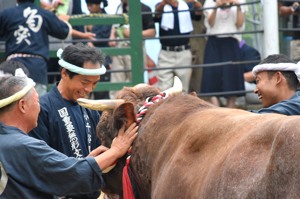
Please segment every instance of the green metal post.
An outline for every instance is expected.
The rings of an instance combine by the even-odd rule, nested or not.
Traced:
[[[130,36],[131,53],[132,75],[132,82],[134,85],[143,82],[144,67],[143,52],[142,30],[142,24],[141,5],[140,0],[128,0],[129,8],[129,12]]]
[[[125,86],[133,86],[140,83],[144,82],[144,68],[143,51],[142,24],[141,5],[140,0],[128,0],[129,8],[128,14],[130,29],[130,46],[123,48],[105,48],[99,49],[108,55],[131,55],[132,71],[132,82],[122,82],[118,83],[102,82],[95,87],[95,91],[113,90],[117,90],[121,89]],[[69,21],[71,25],[89,25],[112,24],[124,24],[127,22],[127,18],[123,15],[89,15],[72,15]],[[56,57],[56,50],[50,52],[49,57]],[[4,52],[0,52],[0,58],[5,57]],[[35,4],[40,5],[40,0],[35,0]],[[51,87],[51,85],[48,86]]]

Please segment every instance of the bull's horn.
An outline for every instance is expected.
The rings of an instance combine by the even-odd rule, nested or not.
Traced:
[[[116,105],[124,102],[125,101],[121,99],[107,100],[92,100],[84,98],[78,98],[77,101],[79,105],[84,107],[87,108],[94,110],[103,111],[113,109]]]
[[[164,91],[164,92],[170,94],[168,95],[173,95],[179,93],[183,92],[182,91],[182,83],[180,79],[176,76],[174,76],[174,82],[173,87],[170,88]]]

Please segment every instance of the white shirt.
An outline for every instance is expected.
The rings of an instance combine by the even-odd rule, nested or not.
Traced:
[[[208,22],[208,17],[213,11],[213,9],[208,9],[204,10],[204,12],[205,18],[204,23],[207,29],[207,34],[219,34],[224,33],[241,32],[243,31],[245,27],[245,23],[239,28],[238,29],[236,25],[237,15],[237,6],[233,6],[225,9],[218,8],[215,20],[214,26],[210,26]],[[208,8],[215,7],[217,3],[213,1],[215,0],[206,0],[204,4],[204,8]],[[233,37],[241,41],[242,35],[240,34],[233,34],[229,35],[220,35],[216,37]],[[245,14],[248,10],[248,9],[247,5],[242,5],[241,7],[241,11]],[[239,3],[245,3],[245,0],[239,0]]]

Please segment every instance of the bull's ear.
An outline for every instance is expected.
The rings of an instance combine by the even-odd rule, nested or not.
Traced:
[[[136,117],[133,104],[131,103],[124,103],[122,104],[116,108],[113,114],[114,121],[114,125],[118,130],[125,124],[126,129],[134,122],[136,121]]]

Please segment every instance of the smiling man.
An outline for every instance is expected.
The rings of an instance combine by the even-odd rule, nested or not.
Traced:
[[[35,88],[35,82],[19,71],[15,76],[8,76],[0,78],[0,179],[0,199],[20,198],[25,199],[39,198],[46,199],[54,199],[53,195],[62,196],[72,194],[81,194],[96,191],[104,187],[105,183],[102,174],[121,157],[125,155],[137,135],[138,126],[134,123],[125,130],[125,125],[120,129],[110,148],[104,146],[100,146],[88,154],[88,157],[79,159],[67,156],[51,148],[43,141],[34,138],[27,135],[27,133],[37,126],[38,117],[40,110],[39,96]],[[71,198],[98,198],[79,195]],[[71,197],[59,197],[64,199]]]
[[[300,78],[300,64],[297,64],[286,56],[281,54],[274,54],[276,55],[271,55],[266,58],[253,68],[252,72],[255,77],[256,81],[256,88],[254,91],[258,96],[261,102],[262,102],[263,108],[257,111],[253,111],[251,112],[264,113],[277,113],[287,115],[300,115],[300,93],[297,89],[299,84]]]
[[[33,137],[44,140],[49,146],[65,154],[70,157],[81,158],[86,157],[91,151],[99,146],[100,142],[96,135],[96,126],[99,120],[100,116],[98,112],[83,108],[77,104],[76,100],[79,98],[87,98],[94,89],[100,78],[106,71],[105,67],[103,66],[104,58],[101,52],[95,48],[80,43],[75,45],[71,45],[62,50],[63,49],[58,50],[57,55],[59,58],[59,64],[61,67],[61,80],[46,94],[40,98],[41,109],[38,120],[38,126],[29,133]],[[92,193],[84,196],[66,196],[66,198],[98,198],[99,193]]]

